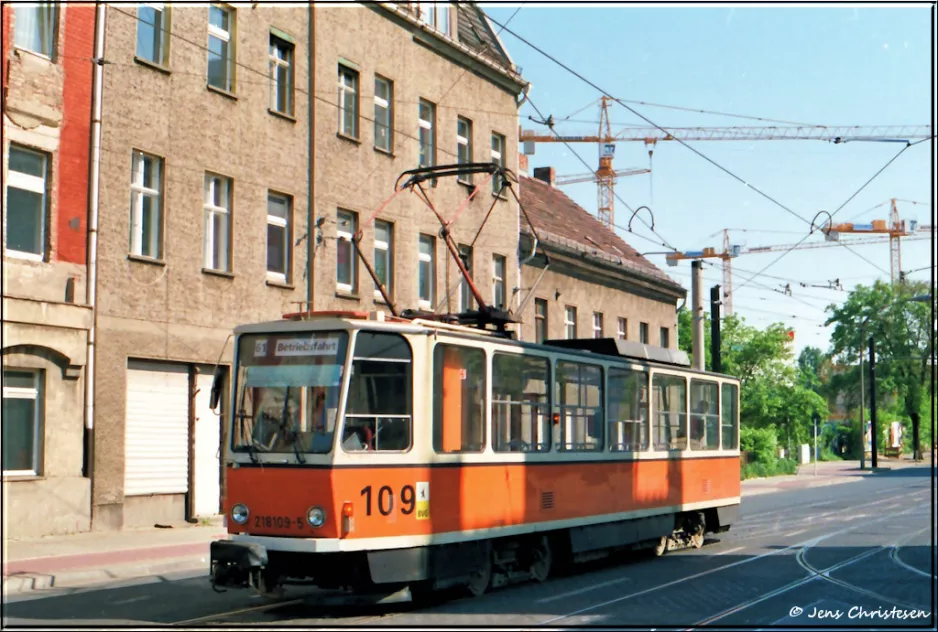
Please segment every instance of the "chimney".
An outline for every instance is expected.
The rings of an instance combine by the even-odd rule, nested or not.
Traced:
[[[528,170],[529,166],[528,161],[528,157],[523,154],[519,154],[519,169],[520,175],[527,176],[528,174]]]
[[[555,184],[555,169],[552,167],[536,167],[534,170],[534,178],[547,183],[553,187]]]

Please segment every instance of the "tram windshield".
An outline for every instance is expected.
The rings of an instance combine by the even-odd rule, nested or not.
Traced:
[[[293,453],[301,463],[303,453],[328,454],[333,447],[342,376],[348,345],[348,333],[343,331],[287,332],[273,334],[244,334],[239,339],[235,388],[236,396],[231,445],[233,451],[249,453],[254,460],[258,453]]]

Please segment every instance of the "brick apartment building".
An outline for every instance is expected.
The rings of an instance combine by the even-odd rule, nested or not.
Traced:
[[[86,303],[87,258],[86,243],[88,196],[95,6],[70,4],[21,6],[5,3],[2,10],[3,162],[2,410],[3,524],[5,537],[39,536],[88,530],[90,523],[90,479],[83,475],[83,450],[87,343],[93,313]]]
[[[612,231],[554,186],[554,169],[537,167],[534,178],[521,176],[521,201],[539,237],[539,248],[548,254],[550,264],[545,272],[545,258],[539,254],[522,266],[522,294],[535,293],[521,315],[521,339],[528,341],[548,339],[603,337],[625,339],[673,349],[677,348],[677,301],[686,297],[686,290],[636,251]],[[533,240],[526,224],[522,224],[520,255],[523,259],[530,254]]]
[[[346,239],[363,227],[362,250],[376,265],[399,308],[445,306],[446,289],[456,285],[455,266],[446,266],[437,218],[411,194],[401,195],[371,223],[366,223],[402,172],[420,165],[513,159],[506,166],[517,172],[517,103],[526,87],[480,10],[472,3],[409,3],[332,7],[256,3],[248,5],[107,5],[100,186],[93,510],[95,530],[150,525],[218,513],[224,481],[218,458],[225,431],[207,402],[215,362],[231,363],[230,329],[242,322],[277,319],[311,297],[314,309],[385,309]],[[508,196],[496,208],[467,258],[486,293],[505,298],[519,281],[517,259],[518,209]],[[486,189],[467,208],[452,229],[459,243],[469,244],[494,198]],[[453,214],[473,184],[447,179],[428,190],[432,201],[447,217]]]

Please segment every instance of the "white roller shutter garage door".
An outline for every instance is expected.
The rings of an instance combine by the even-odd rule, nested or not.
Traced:
[[[186,493],[188,489],[188,367],[183,365],[137,362],[132,361],[128,364],[127,379],[125,453],[125,477],[124,492],[125,496]]]

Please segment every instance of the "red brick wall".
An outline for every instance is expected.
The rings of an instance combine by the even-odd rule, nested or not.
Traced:
[[[6,92],[8,73],[9,56],[11,44],[13,8],[9,3],[2,6],[2,63],[0,63],[0,74],[2,74],[2,78],[0,78],[0,85],[2,85],[4,106],[6,99]]]
[[[57,260],[81,264],[86,261],[89,172],[91,145],[92,88],[94,64],[90,61],[94,53],[95,21],[95,7],[91,5],[62,5],[67,11],[64,22],[64,32],[60,40],[60,61],[64,71],[63,102],[63,124],[59,148],[57,178],[57,250],[54,256]]]

